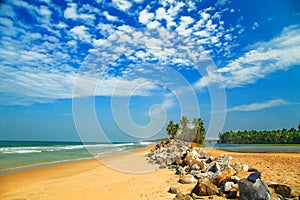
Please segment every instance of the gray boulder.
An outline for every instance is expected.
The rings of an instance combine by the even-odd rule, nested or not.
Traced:
[[[238,180],[238,185],[240,200],[271,200],[272,198],[268,187],[266,183],[262,180],[258,178],[259,179],[256,179],[255,183],[253,183],[247,179],[245,178],[244,178],[239,181]]]

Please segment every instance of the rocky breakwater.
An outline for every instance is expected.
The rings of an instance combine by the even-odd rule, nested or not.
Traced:
[[[224,153],[215,158],[199,148],[193,148],[185,142],[177,140],[166,139],[154,146],[148,155],[147,155],[149,162],[160,165],[160,168],[168,168],[174,170],[176,175],[178,175],[178,182],[184,184],[196,184],[188,194],[183,194],[179,188],[170,187],[169,192],[176,194],[175,199],[203,199],[203,196],[207,196],[210,198],[215,198],[215,196],[221,196],[225,198],[232,199],[238,198],[242,200],[266,200],[273,199],[268,186],[261,178],[261,173],[249,168],[248,164],[241,164],[239,163],[231,164],[233,158]],[[288,189],[278,183],[269,187],[278,188],[277,191],[283,191],[284,195],[278,193],[277,199],[287,199],[297,196]],[[254,171],[247,177],[240,177],[240,174],[244,174],[249,171]],[[297,197],[293,199],[299,199]]]

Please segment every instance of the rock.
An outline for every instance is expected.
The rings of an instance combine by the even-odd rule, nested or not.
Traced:
[[[199,180],[206,179],[212,180],[214,176],[214,174],[215,173],[211,172],[200,173],[199,172],[197,173],[192,174]]]
[[[170,187],[168,191],[169,193],[176,194],[180,194],[181,192],[179,188],[174,187]]]
[[[247,179],[250,181],[254,183],[254,181],[255,183],[258,178],[261,178],[261,173],[260,172],[257,172],[250,174]]]
[[[245,164],[242,165],[243,172],[248,172],[249,169],[249,165]]]
[[[190,168],[193,170],[199,170],[201,168],[196,164],[195,164]]]
[[[196,180],[193,175],[187,174],[189,175],[184,175],[179,178],[179,182],[183,184],[189,184],[197,182],[196,181]]]
[[[255,183],[253,183],[247,179],[246,178],[242,178],[238,183],[239,194],[240,200],[271,200],[272,198],[268,187],[266,183],[262,180],[258,178]]]
[[[198,182],[192,190],[191,193],[194,193],[199,196],[204,196],[217,195],[219,192],[218,188],[207,179],[205,179],[198,181]]]
[[[227,193],[226,191],[225,197],[228,199],[235,199],[237,197],[238,189],[236,188],[231,188]]]
[[[166,164],[164,163],[160,163],[162,164],[158,167],[162,169],[165,168],[166,168]]]
[[[192,200],[194,199],[190,196],[185,194],[177,194],[174,198],[174,200]]]
[[[232,182],[236,183],[241,179],[237,176],[232,176],[230,179]]]
[[[197,195],[194,193],[192,193],[191,196],[193,199],[205,199],[203,198],[202,197]]]
[[[217,162],[222,166],[229,166],[230,164],[231,159],[232,161],[232,157],[227,155],[225,152],[224,154],[223,154],[219,156],[218,155]]]
[[[235,171],[240,172],[243,170],[243,166],[239,163],[236,163],[232,166]]]
[[[280,185],[280,184],[276,186],[275,191],[276,193],[286,198],[290,198],[291,196],[292,188],[286,185]]]
[[[214,173],[220,170],[221,168],[221,166],[215,161],[211,163],[210,164],[207,168],[206,167],[207,171],[210,171]]]
[[[208,156],[210,157],[206,160],[206,164],[207,162],[208,164],[214,161],[215,160],[213,156]]]
[[[250,167],[252,168],[250,168],[249,166],[248,171],[249,172],[257,172],[259,171],[255,168]]]
[[[223,184],[224,184],[231,179],[231,177],[235,175],[236,173],[236,171],[229,166],[230,167],[227,167],[222,171],[216,174],[212,181],[212,183],[219,187]]]
[[[224,186],[224,191],[226,192],[230,191],[230,189],[234,187],[234,182],[229,181],[225,183]]]
[[[180,166],[176,169],[176,173],[174,174],[181,175],[185,175],[186,173],[184,168]]]
[[[215,197],[211,195],[211,196],[208,197],[208,199],[214,199]]]

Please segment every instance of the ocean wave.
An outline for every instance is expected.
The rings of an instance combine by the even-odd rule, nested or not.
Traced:
[[[114,148],[122,147],[131,146],[135,145],[135,143],[124,143],[120,144],[97,144],[77,145],[73,145],[53,146],[34,146],[14,147],[1,147],[0,150],[0,154],[19,154],[34,153],[49,152],[58,151],[69,150],[84,149],[84,148],[89,150],[90,149],[100,149],[98,150],[104,149],[109,147]]]

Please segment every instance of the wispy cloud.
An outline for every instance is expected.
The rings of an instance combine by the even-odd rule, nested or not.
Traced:
[[[240,87],[244,85],[254,83],[258,80],[264,78],[268,75],[277,71],[283,70],[287,70],[292,67],[300,64],[300,59],[299,55],[300,49],[300,26],[290,26],[285,28],[284,28],[280,35],[274,38],[267,42],[259,42],[252,45],[250,50],[242,55],[236,59],[229,62],[229,64],[224,67],[217,70],[213,69],[211,72],[208,68],[208,75],[199,80],[196,86],[200,87],[204,87],[206,86],[203,84],[204,80],[207,84],[220,83],[222,80],[226,88],[231,88]],[[222,77],[222,79],[216,79],[214,74],[220,74]]]
[[[255,103],[243,105],[233,107],[229,109],[227,109],[228,112],[239,111],[246,111],[244,112],[251,111],[256,111],[279,106],[286,105],[290,104],[290,103],[281,99],[277,99],[273,100],[270,100],[265,102],[259,103]]]

